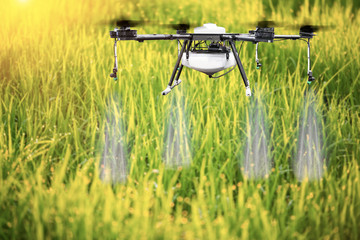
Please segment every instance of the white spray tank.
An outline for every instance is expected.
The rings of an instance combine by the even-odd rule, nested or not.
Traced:
[[[204,73],[210,76],[218,72],[234,66],[236,62],[235,58],[232,52],[228,53],[228,58],[227,53],[219,52],[191,52],[190,50],[188,60],[185,52],[182,57],[182,64],[187,67]],[[225,28],[219,27],[215,24],[211,23],[207,23],[202,26],[195,28],[194,31],[195,34],[222,34],[226,33]]]

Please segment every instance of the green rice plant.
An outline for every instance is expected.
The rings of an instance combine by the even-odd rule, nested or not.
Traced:
[[[176,1],[73,1],[14,0],[1,3],[0,58],[0,239],[7,239],[219,239],[358,239],[360,226],[359,140],[360,64],[358,3],[354,1],[248,1],[187,1],[180,4]],[[287,41],[260,45],[261,70],[256,70],[254,45],[245,42],[240,55],[254,93],[254,98],[246,98],[239,72],[234,71],[220,79],[209,79],[206,75],[187,69],[182,72],[182,84],[165,97],[160,95],[170,76],[177,51],[177,42],[120,42],[118,46],[119,80],[115,83],[109,76],[113,63],[113,43],[109,36],[110,26],[101,23],[120,15],[153,20],[164,23],[174,23],[186,18],[196,24],[214,22],[232,32],[245,32],[249,30],[246,24],[265,18],[297,25],[310,20],[315,24],[334,25],[334,30],[319,33],[312,41],[313,72],[318,79],[309,87],[316,92],[315,100],[321,125],[322,157],[326,164],[320,179],[297,179],[292,164],[297,155],[306,87],[306,45],[300,41]],[[249,178],[242,169],[250,125],[249,112],[256,96],[261,102],[268,157],[272,161],[267,174],[260,178]],[[107,133],[113,133],[115,150],[120,138],[122,156],[127,163],[120,181],[111,183],[101,180],[101,164],[107,144]],[[191,161],[171,167],[164,162],[169,121],[174,125],[185,146],[180,153],[185,149]],[[138,29],[139,33],[163,33],[171,31],[154,26],[145,26]],[[290,29],[277,28],[277,34],[297,33]],[[173,106],[178,110],[174,119],[169,118]]]

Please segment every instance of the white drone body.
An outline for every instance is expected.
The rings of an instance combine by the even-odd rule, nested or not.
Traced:
[[[183,53],[182,60],[182,64],[187,67],[198,71],[206,74],[210,76],[217,72],[222,71],[228,68],[235,66],[236,62],[235,58],[232,52],[228,53],[228,58],[226,53],[220,53],[212,52],[208,53],[194,52],[188,52],[189,56],[187,59],[186,53]],[[200,27],[195,28],[194,31],[195,34],[225,34],[225,28],[219,27],[215,24],[211,23],[207,23]]]

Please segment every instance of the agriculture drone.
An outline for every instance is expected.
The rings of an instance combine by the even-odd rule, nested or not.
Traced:
[[[194,28],[194,33],[188,33],[187,30],[190,29],[190,24],[186,23],[176,24],[166,24],[178,32],[175,34],[152,34],[138,35],[136,30],[130,28],[144,23],[144,21],[122,20],[115,21],[117,28],[110,32],[110,37],[115,39],[114,48],[114,53],[115,61],[113,71],[109,76],[117,80],[118,65],[117,58],[117,41],[128,40],[134,40],[140,42],[147,40],[178,40],[178,56],[168,85],[161,95],[166,95],[175,87],[182,82],[179,78],[184,66],[204,73],[211,77],[215,78],[223,76],[238,66],[246,91],[246,96],[251,96],[250,85],[235,45],[236,41],[256,43],[256,48],[255,59],[258,69],[262,66],[258,58],[258,43],[263,42],[271,43],[281,40],[304,40],[307,44],[307,49],[308,65],[307,72],[309,85],[315,79],[311,71],[310,50],[310,40],[316,35],[313,33],[325,27],[308,25],[299,26],[300,30],[299,35],[275,35],[274,30],[275,23],[272,21],[259,21],[255,30],[252,30],[247,33],[226,33],[225,28],[219,27],[215,24],[211,23],[204,24],[203,26]],[[233,67],[231,70],[219,76],[213,77],[213,74],[231,67]]]

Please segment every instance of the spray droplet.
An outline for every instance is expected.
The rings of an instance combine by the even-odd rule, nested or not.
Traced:
[[[184,100],[181,95],[174,92],[171,96],[171,103],[169,117],[169,121],[166,128],[165,133],[165,138],[164,142],[165,144],[164,155],[163,159],[167,167],[176,168],[189,166],[191,162],[190,146],[189,144],[187,127],[186,123],[186,119],[184,107]]]
[[[299,140],[297,141],[298,145],[297,155],[293,166],[296,177],[301,181],[306,179],[311,180],[318,179],[322,177],[324,168],[324,160],[321,155],[322,148],[321,135],[321,123],[319,120],[319,114],[317,110],[316,100],[314,92],[311,90],[309,90],[305,99],[304,107],[300,124]]]
[[[114,183],[125,182],[127,178],[127,161],[126,157],[124,135],[124,130],[122,129],[120,100],[114,96],[108,100],[107,105],[107,111],[105,125],[105,130],[104,134],[105,138],[104,150],[100,165],[100,179],[108,183]]]
[[[258,99],[254,96],[255,99],[250,103],[248,112],[249,118],[247,128],[246,144],[245,153],[245,158],[243,163],[244,173],[247,177],[252,178],[264,178],[269,175],[271,168],[271,161],[268,155],[268,150],[266,134],[265,121],[265,112],[264,107]]]

